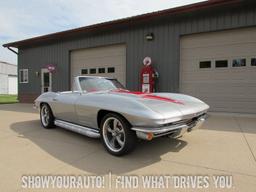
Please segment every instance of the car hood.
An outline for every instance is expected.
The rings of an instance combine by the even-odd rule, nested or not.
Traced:
[[[192,118],[206,112],[209,108],[209,106],[202,101],[196,98],[187,95],[170,93],[151,93],[133,92],[126,90],[118,90],[114,91],[110,91],[110,94],[120,95],[120,96],[129,98],[136,101],[141,103],[142,104],[146,107],[162,115],[165,119],[171,118],[175,118],[175,117],[184,119],[188,118]]]

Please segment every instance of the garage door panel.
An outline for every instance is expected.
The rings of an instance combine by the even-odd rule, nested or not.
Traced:
[[[240,95],[244,97],[251,98],[249,97],[255,98],[256,86],[256,84],[251,84],[245,87],[241,82],[239,87],[239,84],[233,83],[224,82],[222,83],[210,82],[206,84],[207,83],[194,82],[192,85],[191,82],[187,82],[183,83],[182,87],[184,91],[188,92],[188,90],[195,90],[201,93],[210,94],[216,94],[214,95],[221,94],[222,96],[227,95],[229,95],[233,97]],[[227,92],[227,87],[229,87],[228,90]]]
[[[205,80],[210,79],[208,80],[213,80],[213,79],[217,81],[220,80],[224,80],[229,82],[242,83],[256,83],[256,78],[254,78],[255,76],[256,71],[254,70],[243,70],[235,69],[237,70],[232,70],[232,68],[226,68],[228,69],[224,69],[218,70],[220,69],[214,69],[208,70],[200,69],[200,73],[195,70],[189,70],[191,71],[185,70],[183,72],[183,77],[182,81],[192,81]]]
[[[256,67],[251,66],[251,59],[256,57],[255,51],[256,49],[256,28],[252,28],[248,29],[243,29],[192,35],[181,37],[180,72],[180,90],[181,92],[195,96],[207,102],[211,107],[211,111],[218,111],[250,113],[256,113],[256,103],[255,99],[256,91]],[[233,59],[240,59],[245,57],[246,61],[246,67],[232,67],[232,63]],[[228,60],[228,68],[215,68],[215,60]],[[200,61],[211,61],[211,68],[201,69],[199,67]]]
[[[217,53],[218,57],[224,57],[228,54],[230,57],[234,57],[238,56],[242,57],[246,57],[251,54],[251,49],[254,49],[256,41],[255,43],[239,44],[226,45],[222,45],[221,47],[216,46],[210,47],[204,47],[206,46],[194,48],[192,50],[187,48],[188,49],[181,49],[183,53],[181,55],[189,59],[193,59],[195,56],[200,54],[204,56],[203,57],[199,59],[215,58],[214,57]],[[241,47],[242,45],[243,49],[241,51]]]
[[[186,41],[186,43],[181,45],[182,48],[186,47],[188,48],[192,48],[197,47],[200,45],[205,45],[206,47],[211,46],[221,46],[226,44],[230,44],[239,43],[237,44],[245,43],[249,43],[253,42],[256,43],[255,36],[255,28],[248,28],[246,29],[223,31],[222,30],[221,34],[211,33],[207,33],[207,35],[203,34],[197,34],[193,35],[193,38],[190,38],[190,36],[184,36],[183,41]],[[234,36],[234,32],[235,34],[235,39]]]
[[[198,81],[200,82],[207,79],[211,78],[211,79],[215,78],[213,76],[213,74],[209,73],[205,73],[200,75],[200,77],[198,74],[194,74],[192,70],[191,72],[190,70],[190,72],[185,72],[182,80],[184,82],[192,82],[190,81],[198,82]],[[192,75],[191,73],[192,73],[193,73]]]
[[[107,66],[111,66],[114,63],[116,63],[117,66],[118,64],[122,65],[124,64],[123,59],[123,57],[117,56],[119,57],[113,56],[111,57],[106,57],[94,58],[90,58],[82,60],[77,60],[77,62],[81,63],[80,67],[81,66],[87,67],[89,62],[90,64],[90,66],[93,67]],[[73,66],[75,67],[79,67],[79,65],[77,66]]]
[[[209,100],[209,101],[213,100],[213,102],[217,102],[224,101],[229,105],[229,103],[233,101],[238,102],[242,102],[240,103],[247,102],[253,102],[254,104],[255,98],[253,96],[239,95],[234,96],[230,94],[231,95],[227,94],[227,95],[216,96],[216,94],[212,94],[212,96],[209,96],[210,93],[206,94],[198,91],[199,92],[194,92],[196,93],[192,96],[196,96],[200,98]]]
[[[199,69],[199,62],[201,61],[192,61],[194,62],[188,61],[181,61],[181,65],[180,69],[182,72],[184,77],[188,76],[192,79],[197,76],[206,76],[208,75],[213,76],[217,78],[223,76],[229,75],[229,77],[232,76],[232,79],[237,78],[235,79],[240,79],[244,80],[248,79],[251,81],[256,81],[255,75],[256,71],[256,67],[252,66],[240,67],[235,68],[231,66],[231,63],[232,59],[228,59],[228,67],[226,68],[215,68],[215,60],[211,60],[212,62],[212,68],[210,69],[207,68],[203,69]],[[250,65],[251,60],[247,58],[247,64]],[[253,56],[249,57],[253,59]],[[218,59],[216,60],[220,60],[222,59]],[[190,73],[194,72],[193,73],[193,74]]]
[[[78,62],[83,62],[85,60],[91,61],[98,60],[105,60],[110,59],[115,57],[118,58],[122,58],[125,56],[123,55],[116,55],[106,56],[92,57],[80,57],[78,54],[78,58],[73,60],[73,61]]]
[[[107,57],[111,55],[113,56],[124,55],[126,54],[125,49],[123,49],[124,45],[116,45],[112,46],[109,46],[101,47],[86,49],[86,52],[85,49],[77,50],[76,50],[72,53],[74,57],[74,59],[83,59],[92,58]],[[96,50],[98,51],[95,51]]]
[[[238,71],[229,68],[221,70],[217,69],[213,69],[209,70],[200,69],[200,73],[195,70],[184,70],[182,75],[183,75],[184,78],[181,80],[194,81],[208,79],[208,78],[218,80],[235,81],[237,83],[242,82],[246,82],[251,83],[256,82],[255,77],[254,79],[255,75],[256,72],[252,70],[244,70]],[[237,82],[237,79],[238,80],[240,81]]]
[[[255,109],[256,105],[254,103],[252,106],[251,102],[229,102],[229,104],[225,103],[227,102],[222,102],[220,101],[218,102],[213,102],[215,103],[210,102],[209,105],[212,106],[211,109],[213,111],[233,112],[235,112],[239,111],[239,113],[255,113]]]
[[[197,96],[200,99],[204,100],[208,100],[208,104],[210,105],[212,111],[215,111],[216,108],[231,109],[236,109],[240,111],[244,110],[243,111],[243,112],[247,110],[248,109],[254,109],[255,111],[256,104],[254,101],[253,103],[253,98],[248,99],[241,102],[241,100],[237,98],[238,99],[227,97],[213,97],[205,96],[205,97],[201,95],[200,96],[196,95],[193,96]],[[235,111],[228,111],[231,112],[237,112]],[[227,111],[229,110],[224,110]]]

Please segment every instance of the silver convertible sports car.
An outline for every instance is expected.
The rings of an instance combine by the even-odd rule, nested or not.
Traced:
[[[51,128],[58,126],[94,138],[101,138],[103,144],[109,153],[118,156],[123,155],[131,151],[135,146],[138,138],[148,140],[158,137],[167,136],[175,138],[182,136],[183,133],[188,132],[200,126],[205,119],[206,113],[209,108],[207,104],[196,98],[187,95],[170,93],[151,93],[133,92],[126,89],[115,79],[102,77],[79,76],[74,79],[73,91],[61,92],[48,92],[41,95],[35,100],[35,107],[40,109],[40,117],[43,128]]]

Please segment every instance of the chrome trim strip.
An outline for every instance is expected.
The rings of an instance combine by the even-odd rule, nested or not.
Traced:
[[[189,132],[190,131],[198,128],[202,125],[205,120],[206,115],[204,115],[193,121],[187,124],[183,123],[185,124],[172,125],[165,127],[145,128],[147,127],[132,127],[131,129],[135,131],[138,137],[144,139],[143,133],[144,134],[151,133],[155,134],[154,135],[153,137],[160,137],[166,135],[172,134],[173,133],[177,133],[175,137],[180,135],[187,131]],[[142,132],[143,134],[141,134]]]
[[[58,126],[71,131],[87,136],[93,138],[99,138],[100,136],[100,134],[98,130],[86,127],[79,125],[78,125],[68,122],[60,120],[55,120],[54,122],[56,126]]]
[[[146,133],[151,133],[158,134],[171,131],[173,130],[185,128],[189,128],[188,127],[187,125],[175,125],[173,126],[166,127],[156,128],[149,128],[139,127],[135,127],[131,128],[132,130],[137,131],[143,132]]]

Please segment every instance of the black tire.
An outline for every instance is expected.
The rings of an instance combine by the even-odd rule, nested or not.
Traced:
[[[47,104],[42,104],[40,108],[40,120],[43,127],[47,129],[50,129],[55,127],[54,122],[54,117],[51,109],[49,105]],[[46,112],[46,111],[48,111],[47,115]],[[47,121],[46,119],[47,117]],[[46,116],[43,116],[44,115]]]
[[[137,141],[137,137],[135,131],[133,131],[130,129],[131,127],[129,123],[128,123],[126,119],[119,115],[114,113],[110,113],[106,115],[105,115],[103,119],[101,121],[100,128],[101,140],[106,150],[111,154],[117,156],[121,156],[129,153],[135,148]],[[119,145],[120,138],[122,137],[121,134],[123,135],[124,139],[122,147],[117,151],[113,149],[115,148],[110,147],[110,143],[108,141],[108,135],[114,137],[112,132],[110,132],[106,130],[106,124],[112,120],[113,120],[113,127],[114,125],[114,119],[117,119],[120,123],[117,124],[122,131],[119,131],[122,133],[119,135],[115,136],[116,138],[119,136],[121,137],[118,139],[116,139],[116,145]],[[115,146],[115,141],[113,143]],[[104,126],[105,124],[105,128]]]

